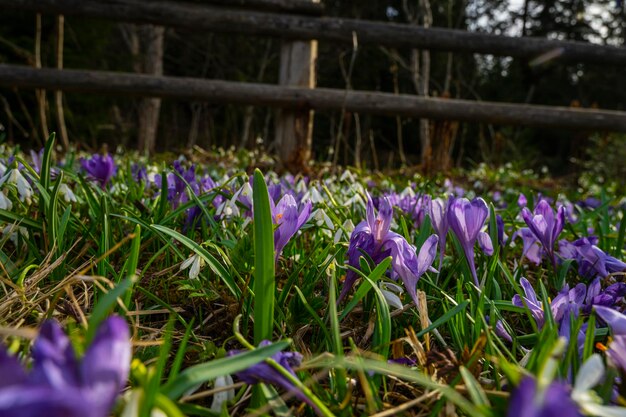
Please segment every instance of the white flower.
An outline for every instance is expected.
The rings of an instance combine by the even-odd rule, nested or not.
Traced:
[[[1,233],[4,235],[9,235],[9,238],[13,244],[17,246],[18,242],[18,233],[26,240],[29,236],[28,230],[24,227],[14,224],[10,224],[5,226]]]
[[[412,187],[408,187],[408,186],[400,193],[399,197],[402,198],[408,196],[412,198],[416,196],[415,192]]]
[[[20,201],[30,200],[33,194],[32,188],[24,176],[20,172],[17,168],[13,168],[4,175],[0,180],[0,185],[3,185],[6,181],[6,183],[10,183],[15,185],[17,189],[20,196]]]
[[[602,405],[602,399],[591,388],[601,383],[605,375],[605,367],[599,354],[592,354],[587,360],[580,369],[576,377],[574,388],[572,392],[572,398],[586,414],[607,417],[626,417],[626,408],[622,407]]]
[[[231,401],[235,396],[235,392],[234,387],[226,390],[218,392],[214,394],[213,399],[210,409],[216,413],[220,413],[222,409],[222,405],[226,402]],[[234,384],[232,377],[229,375],[217,377],[214,384],[215,389],[231,386]]]
[[[139,405],[142,399],[143,395],[143,389],[137,388],[128,393],[124,396],[126,400],[126,404],[121,414],[121,417],[139,417]],[[150,414],[150,417],[167,417],[167,414],[154,407]]]
[[[343,224],[343,228],[338,228],[337,232],[335,234],[334,239],[334,243],[336,244],[341,240],[345,229],[346,237],[348,240],[350,236],[355,227],[353,223],[350,219],[347,219]]]
[[[334,225],[332,221],[323,209],[317,209],[312,213],[311,218],[315,221],[316,225],[320,227],[325,224],[328,229],[333,230],[335,229]]]
[[[355,182],[355,180],[354,176],[349,170],[345,170],[343,174],[341,175],[340,180],[341,181],[347,181],[351,183]]]
[[[302,199],[303,201],[306,200],[310,200],[313,204],[317,204],[322,202],[325,200],[324,199],[321,194],[316,187],[311,187],[304,195]]]
[[[77,199],[75,195],[72,190],[71,190],[67,184],[64,183],[59,186],[58,192],[64,199],[67,203],[73,202],[77,202]]]
[[[9,211],[12,209],[12,203],[10,199],[0,190],[0,209],[1,209]]]
[[[189,276],[190,279],[195,279],[198,277],[201,267],[204,266],[204,259],[199,256],[198,254],[194,254],[183,262],[180,267],[181,271],[190,267]]]
[[[403,288],[393,283],[380,281],[379,284],[380,289],[387,302],[389,306],[393,307],[397,309],[402,309],[403,305],[399,296],[401,294],[404,292]]]
[[[1,161],[0,164],[0,176],[2,176],[6,173],[7,169],[7,168]]]

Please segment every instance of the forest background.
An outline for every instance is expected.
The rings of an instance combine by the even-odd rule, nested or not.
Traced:
[[[599,175],[626,178],[626,136],[617,134],[437,121],[317,111],[314,124],[313,159],[332,163],[386,169],[423,162],[422,145],[428,136],[441,170],[484,162],[495,165],[513,161],[518,167],[545,168],[558,175],[576,175],[582,170],[596,170]],[[626,110],[626,75],[624,68],[586,64],[537,63],[527,60],[480,55],[338,44],[320,42],[317,63],[317,86],[402,93],[428,96],[617,110]],[[62,28],[63,45],[62,58],[64,68],[121,71],[276,84],[279,72],[281,39],[217,34],[69,17],[62,21],[53,16],[7,11],[0,15],[0,62],[56,68],[59,61],[58,38]],[[103,147],[178,152],[196,145],[206,148],[260,149],[270,153],[275,152],[273,133],[276,109],[159,99],[133,99],[86,94],[68,93],[57,99],[51,91],[46,94],[14,89],[0,89],[0,139],[36,149],[41,147],[48,132],[61,130],[57,109],[62,107],[67,138],[80,148],[95,151]],[[512,36],[530,36],[624,46],[626,42],[626,7],[620,0],[509,0],[384,0],[352,1],[324,0],[325,15],[477,31]]]

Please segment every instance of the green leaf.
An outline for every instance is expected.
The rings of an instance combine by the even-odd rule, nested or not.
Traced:
[[[208,264],[212,271],[218,275],[218,276],[229,289],[234,296],[239,299],[241,295],[241,290],[238,288],[231,275],[221,263],[199,244],[178,232],[171,229],[165,226],[153,224],[152,223],[151,228],[171,237],[178,241],[189,249],[197,254]],[[171,241],[164,239],[167,244],[171,246]]]
[[[232,374],[246,369],[264,360],[288,347],[291,342],[287,340],[283,340],[272,344],[232,356],[226,357],[190,367],[179,374],[172,382],[168,384],[162,389],[162,393],[166,395],[171,399],[177,399],[190,389],[200,384],[213,380],[217,377]]]
[[[128,277],[135,276],[138,265],[141,242],[141,226],[137,224],[134,230],[134,235],[133,239],[131,243],[131,249],[127,264],[126,265],[126,273]],[[128,309],[130,305],[132,293],[132,289],[125,295],[125,304]]]
[[[33,220],[9,211],[0,208],[0,219],[9,223],[14,223],[19,225],[31,227],[38,230],[42,230],[43,228],[42,223],[39,221]]]
[[[465,300],[447,312],[436,320],[429,326],[416,334],[418,338],[444,324],[451,319],[456,315],[464,311],[470,301]]]
[[[490,406],[488,399],[483,389],[477,380],[465,366],[461,366],[459,369],[465,385],[472,400],[474,404],[481,405],[486,407]]]
[[[126,279],[121,282],[105,295],[99,299],[93,310],[88,322],[88,326],[86,338],[88,344],[92,341],[99,324],[104,320],[117,301],[131,286],[133,282],[131,279]]]
[[[342,312],[339,318],[339,322],[343,320],[369,291],[372,288],[371,283],[376,282],[380,279],[390,266],[392,258],[388,257],[381,262],[370,274],[368,278],[371,282],[367,281],[367,280],[362,283],[351,300]],[[365,278],[366,277],[360,270],[353,269],[353,271]]]
[[[253,188],[254,228],[254,249],[255,257],[254,290],[255,297],[254,304],[254,342],[257,346],[262,340],[272,340],[274,318],[275,284],[274,235],[272,216],[269,200],[269,195],[263,174],[258,169],[254,171]]]
[[[44,189],[48,189],[50,185],[51,171],[51,161],[52,153],[56,137],[56,133],[52,133],[49,137],[45,144],[44,151],[41,163],[42,163],[40,171],[40,182]]]

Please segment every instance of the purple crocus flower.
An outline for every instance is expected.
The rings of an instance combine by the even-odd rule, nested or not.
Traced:
[[[577,317],[586,297],[586,286],[583,284],[579,284],[571,290],[566,285],[553,300],[550,304],[550,309],[555,322],[559,328],[559,334],[564,337],[569,338],[570,334],[569,328],[570,316]],[[545,320],[543,307],[543,303],[539,301],[534,290],[529,282],[526,278],[522,277],[519,282],[524,292],[525,296],[521,298],[517,293],[512,300],[512,304],[516,306],[528,308],[539,329],[543,327]]]
[[[507,417],[552,417],[557,415],[561,417],[575,417],[582,416],[577,406],[571,398],[567,386],[560,382],[556,381],[549,384],[545,389],[540,391],[536,380],[533,377],[527,376],[522,379],[520,383],[513,391],[510,398]]]
[[[597,238],[591,238],[583,237],[571,243],[565,240],[559,241],[559,255],[565,259],[574,259],[578,263],[580,275],[587,278],[592,278],[598,276],[603,278],[612,273],[626,271],[626,263],[623,262],[607,254],[596,246]]]
[[[98,182],[103,189],[111,178],[116,174],[117,168],[113,157],[108,153],[105,155],[95,154],[89,159],[81,158],[80,162],[82,168],[88,175],[91,179]]]
[[[114,316],[104,321],[100,326],[92,343],[81,360],[77,359],[69,339],[56,321],[48,320],[42,325],[39,335],[34,344],[32,353],[33,363],[31,371],[27,372],[14,357],[10,357],[4,349],[0,349],[0,373],[2,377],[0,384],[0,416],[25,417],[103,417],[108,416],[121,389],[125,385],[129,370],[131,357],[131,350],[129,330],[127,324],[122,318]]]
[[[514,240],[519,236],[522,240],[523,247],[522,252],[522,258],[525,257],[530,261],[538,265],[541,263],[541,258],[542,250],[539,244],[540,243],[533,232],[528,228],[521,228],[514,233],[512,240]]]
[[[593,307],[599,317],[608,324],[612,331],[614,335],[626,335],[626,316],[615,309],[603,306],[597,305]]]
[[[610,343],[606,352],[607,355],[610,359],[613,364],[624,373],[626,370],[626,335],[615,335]]]
[[[504,247],[508,239],[508,237],[505,233],[505,227],[503,219],[501,215],[497,214],[496,217],[496,232],[498,243],[501,247]]]
[[[528,202],[526,196],[522,193],[521,192],[518,198],[517,203],[520,208],[526,207]]]
[[[440,198],[435,199],[430,201],[429,213],[432,226],[436,233],[439,239],[439,270],[441,269],[442,263],[444,258],[447,234],[450,226],[448,219],[448,214],[451,204],[454,200],[454,197],[449,197],[447,202]]]
[[[436,254],[436,247],[439,238],[435,235],[430,236],[422,246],[417,257],[415,248],[407,242],[405,238],[398,234],[390,231],[393,210],[388,198],[384,197],[381,202],[378,214],[376,214],[372,200],[368,195],[366,219],[357,225],[351,235],[347,254],[349,265],[355,268],[360,268],[359,261],[363,252],[367,253],[377,265],[388,256],[392,256],[392,278],[400,277],[407,291],[417,306],[418,302],[416,291],[416,285],[421,276],[428,270],[432,270],[431,266]],[[357,278],[357,274],[349,269],[339,297],[339,302],[347,295]]]
[[[514,342],[513,341],[512,337],[508,332],[504,326],[501,320],[496,320],[495,326],[493,327],[496,335],[510,343]],[[485,316],[486,322],[493,326],[492,320],[491,320],[490,316]]]
[[[165,179],[167,185],[167,198],[173,208],[177,208],[181,204],[186,203],[189,199],[186,191],[188,183],[194,194],[198,195],[200,191],[200,187],[196,179],[195,168],[193,165],[187,169],[183,167],[180,161],[176,160],[173,164],[174,170],[180,175],[177,175],[173,172],[167,173],[163,179],[163,175],[159,175],[155,176],[155,184],[158,189],[161,190]]]
[[[44,148],[42,148],[37,154],[34,150],[30,150],[30,154],[33,165],[32,166],[35,171],[39,174],[41,174],[42,162],[44,152]]]
[[[145,166],[135,163],[134,162],[131,166],[131,174],[133,179],[138,183],[148,183],[148,179],[147,170]]]
[[[626,283],[619,282],[610,285],[602,292],[600,278],[598,277],[590,283],[587,289],[587,294],[585,299],[585,303],[582,307],[582,311],[587,314],[590,313],[593,306],[600,306],[612,308],[617,310],[621,310],[621,305],[626,295]]]
[[[565,224],[565,208],[561,205],[557,210],[556,215],[547,201],[543,199],[535,206],[534,215],[526,206],[522,211],[522,217],[529,228],[541,243],[544,249],[548,255],[554,267],[556,268],[556,259],[554,251],[554,245]]]
[[[289,241],[308,219],[311,213],[312,205],[310,201],[306,202],[299,212],[298,206],[293,196],[289,194],[285,194],[275,206],[272,198],[270,198],[270,203],[273,221],[276,226],[274,233],[275,260],[277,261],[284,247]]]
[[[476,285],[480,286],[477,275],[474,260],[474,246],[477,240],[483,252],[489,255],[493,255],[493,246],[489,235],[481,230],[489,213],[487,205],[482,198],[476,198],[470,202],[470,201],[464,198],[460,198],[454,200],[450,205],[448,212],[448,221],[454,233],[457,237],[463,249],[464,253],[469,265],[472,276]]]
[[[599,317],[609,325],[613,334],[613,339],[609,345],[609,348],[606,352],[609,357],[616,367],[617,367],[626,373],[626,315],[623,314],[613,309],[602,306],[594,306],[594,309]]]
[[[277,386],[292,394],[296,397],[315,408],[314,404],[284,376],[276,369],[265,361],[261,361],[245,370],[235,374],[239,379],[248,384],[267,383]],[[292,375],[297,378],[293,368],[300,365],[303,357],[299,352],[279,352],[270,357],[275,361]],[[236,350],[228,351],[228,356],[233,356],[238,354],[242,351]],[[271,343],[264,339],[258,346],[263,348]]]

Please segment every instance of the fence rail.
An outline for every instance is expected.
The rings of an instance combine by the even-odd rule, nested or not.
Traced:
[[[406,47],[529,58],[549,54],[559,61],[622,65],[626,67],[626,48],[577,42],[528,37],[520,38],[450,29],[418,27],[414,25],[329,17],[320,17],[279,13],[260,12],[206,5],[178,3],[162,1],[126,0],[110,0],[105,2],[100,0],[0,0],[0,7],[7,9],[18,9],[38,12],[109,19],[128,22],[154,24],[196,30],[273,36],[290,39],[312,39],[351,43],[355,33],[359,42],[396,47]]]
[[[45,88],[53,87],[67,91],[121,95],[148,96],[212,101],[218,103],[248,104],[269,106],[299,110],[344,110],[352,112],[467,121],[474,121],[499,124],[522,124],[530,126],[580,129],[626,131],[626,112],[504,103],[478,102],[466,100],[427,98],[412,95],[319,88],[311,89],[306,88],[167,76],[159,77],[127,73],[95,71],[36,69],[32,67],[0,64],[0,85],[10,87]]]

